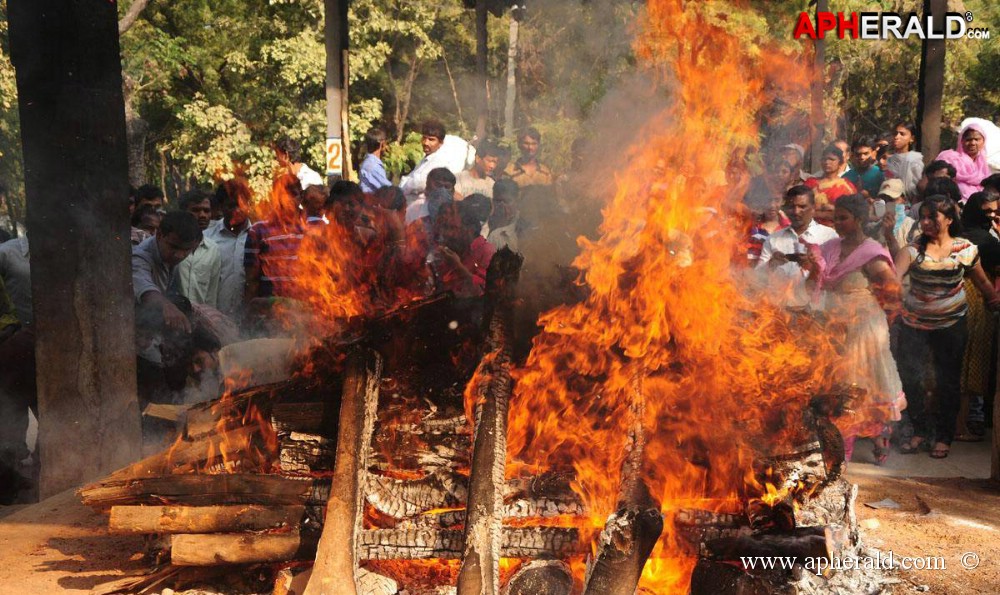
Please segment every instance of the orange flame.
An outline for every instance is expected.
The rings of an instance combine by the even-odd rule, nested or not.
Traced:
[[[757,115],[766,104],[770,81],[780,80],[779,92],[796,89],[804,95],[807,83],[792,57],[773,50],[765,57],[750,52],[743,36],[724,28],[719,15],[709,15],[711,3],[651,0],[636,49],[651,74],[671,83],[675,102],[635,136],[643,141],[628,152],[628,167],[617,179],[617,192],[605,211],[600,240],[579,239],[582,251],[575,263],[591,293],[582,303],[557,308],[539,318],[543,326],[524,368],[519,370],[510,415],[508,476],[557,468],[575,471],[574,487],[599,526],[618,503],[623,456],[636,412],[629,407],[637,376],[641,381],[641,425],[645,439],[642,478],[667,517],[665,532],[644,571],[641,586],[657,593],[686,592],[694,561],[683,556],[669,521],[680,502],[700,501],[702,509],[724,510],[743,497],[776,498],[775,486],[763,486],[752,476],[753,460],[761,452],[781,452],[798,441],[797,430],[811,396],[828,386],[837,357],[830,337],[793,327],[785,313],[743,293],[737,257],[745,262],[743,227],[735,216],[745,185],[728,185],[725,169],[733,157],[758,144]],[[738,6],[729,9],[732,23],[752,13]]]

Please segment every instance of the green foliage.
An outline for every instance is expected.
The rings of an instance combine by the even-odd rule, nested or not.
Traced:
[[[266,193],[275,164],[269,147],[274,140],[286,135],[303,143],[305,162],[320,171],[325,161],[324,0],[177,0],[150,3],[121,41],[127,110],[149,123],[146,150],[148,180],[165,185],[171,195],[193,183],[209,183],[238,169],[247,172],[255,189]],[[421,159],[418,123],[431,116],[443,121],[450,132],[469,137],[476,120],[476,98],[482,86],[475,72],[475,15],[464,0],[352,0],[350,6],[350,136],[357,152],[363,133],[379,122],[401,143],[392,143],[384,158],[391,175],[403,173]],[[529,3],[520,23],[515,130],[533,125],[543,133],[543,159],[558,171],[568,168],[573,143],[594,129],[584,124],[608,92],[636,70],[632,42],[644,3],[561,0]],[[915,116],[920,41],[863,42],[828,38],[829,85],[824,105],[833,120],[827,130],[848,135],[881,132],[895,120]],[[958,40],[948,42],[944,126],[954,126],[966,115],[1000,116],[1000,47],[994,41]],[[800,10],[811,11],[808,0],[750,0],[756,13],[732,10],[729,1],[708,0],[688,5],[712,24],[751,38],[756,58],[765,59],[772,47],[805,52],[803,63],[808,63],[809,44],[791,39],[791,29]],[[0,0],[0,180],[21,196],[21,165],[14,72],[6,53],[6,0]],[[488,21],[489,134],[496,138],[503,129],[510,13],[501,0]],[[920,9],[920,0],[842,0],[836,11],[884,10],[902,12]],[[1000,23],[1000,5],[993,0],[964,0],[962,9],[974,12],[978,27]],[[803,113],[808,97],[783,98],[792,112]],[[131,2],[122,0],[118,11],[123,15]],[[515,138],[501,139],[514,148]]]
[[[423,158],[423,151],[421,143],[422,135],[418,132],[409,132],[402,143],[392,143],[381,157],[390,178],[397,178],[410,169]]]

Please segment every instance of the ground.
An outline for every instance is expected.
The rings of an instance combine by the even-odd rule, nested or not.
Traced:
[[[870,465],[869,446],[860,441],[847,475],[859,488],[857,512],[865,543],[884,552],[892,551],[897,559],[901,556],[944,557],[945,570],[904,572],[894,594],[925,592],[952,595],[1000,593],[1000,486],[988,480],[990,460],[989,443],[956,444],[949,459],[934,462],[926,454],[905,456],[894,453],[885,467]],[[0,508],[0,595],[48,595],[61,592],[87,592],[95,586],[146,566],[137,556],[142,550],[142,538],[113,536],[106,532],[106,517],[83,507],[72,489],[34,506]],[[961,566],[961,556],[968,551],[977,555],[981,564],[970,571]],[[890,499],[899,504],[899,509],[872,509],[865,505]]]

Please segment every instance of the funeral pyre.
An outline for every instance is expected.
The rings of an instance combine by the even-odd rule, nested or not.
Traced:
[[[85,503],[110,510],[111,530],[156,535],[150,549],[162,553],[155,573],[108,586],[105,592],[155,592],[170,580],[177,589],[223,565],[279,569],[275,593],[589,593],[593,594],[822,592],[836,581],[849,580],[848,592],[877,591],[877,578],[779,570],[750,573],[741,559],[750,556],[794,556],[800,560],[832,558],[858,551],[852,488],[840,478],[845,456],[836,424],[864,394],[838,384],[837,338],[810,317],[796,318],[744,292],[737,264],[744,255],[744,230],[735,211],[747,185],[726,168],[759,142],[757,117],[774,95],[806,92],[796,53],[750,51],[744,24],[757,16],[740,5],[649,0],[635,47],[650,79],[670,90],[671,106],[638,131],[596,240],[581,239],[576,266],[585,298],[545,313],[525,364],[512,365],[510,321],[520,258],[502,250],[491,263],[486,299],[476,302],[440,297],[409,302],[389,295],[377,274],[353,275],[343,263],[371,261],[336,236],[304,241],[307,285],[300,296],[331,322],[351,319],[303,352],[289,380],[229,392],[220,400],[188,411],[175,447],[82,490]]]

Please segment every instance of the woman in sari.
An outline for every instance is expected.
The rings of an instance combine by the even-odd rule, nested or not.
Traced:
[[[979,123],[970,123],[961,129],[956,149],[943,151],[937,156],[937,160],[945,161],[953,166],[956,170],[955,181],[958,185],[961,192],[963,204],[973,193],[983,190],[982,181],[991,174],[987,161],[985,149],[986,139],[985,129]]]
[[[834,206],[839,198],[858,192],[851,183],[839,175],[845,164],[845,155],[837,146],[831,144],[824,149],[822,155],[822,176],[808,179],[804,184],[814,191],[816,199],[816,218],[820,223],[831,225]]]
[[[876,464],[883,464],[889,453],[890,422],[900,420],[900,412],[906,405],[901,383],[889,345],[889,330],[886,311],[894,312],[898,310],[900,291],[891,256],[883,246],[866,236],[864,227],[868,220],[869,203],[862,195],[854,194],[840,198],[835,205],[833,223],[839,237],[825,242],[805,260],[819,274],[810,276],[819,279],[819,287],[824,293],[827,314],[832,324],[842,331],[841,378],[846,382],[856,385],[864,390],[863,401],[853,404],[851,414],[840,419],[837,424],[845,439],[846,458],[850,460],[855,439],[860,436],[874,439],[874,459]]]
[[[963,361],[961,385],[963,409],[967,400],[969,414],[967,419],[959,419],[956,439],[962,441],[980,441],[984,432],[984,396],[988,390],[991,375],[994,371],[994,344],[996,333],[996,320],[988,311],[982,295],[969,278],[964,281],[968,305],[969,337]],[[972,194],[961,214],[963,236],[975,244],[978,249],[982,267],[991,283],[995,281],[1000,261],[1000,196],[983,190]]]

